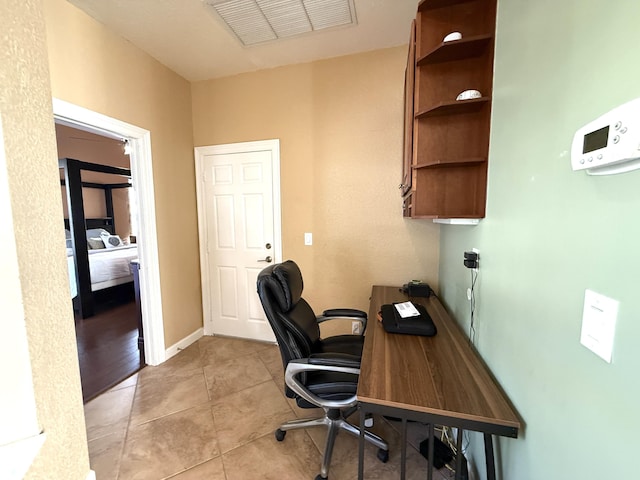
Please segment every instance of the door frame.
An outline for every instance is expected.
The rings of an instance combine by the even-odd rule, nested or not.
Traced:
[[[204,335],[213,335],[213,323],[211,315],[211,307],[214,300],[210,294],[210,283],[208,255],[206,241],[206,220],[205,216],[206,208],[203,162],[206,155],[219,154],[247,153],[263,151],[270,151],[272,160],[272,186],[274,230],[274,264],[282,261],[281,195],[280,190],[280,139],[268,139],[268,140],[244,142],[237,143],[195,147],[196,192],[197,198],[200,262],[201,275],[204,331]]]
[[[160,284],[158,247],[156,221],[150,131],[53,97],[53,110],[55,122],[100,135],[105,135],[113,138],[128,139],[131,147],[130,161],[132,175],[138,202],[139,224],[140,233],[138,243],[138,251],[140,262],[140,291],[144,337],[145,360],[148,365],[158,365],[166,360],[161,291]]]

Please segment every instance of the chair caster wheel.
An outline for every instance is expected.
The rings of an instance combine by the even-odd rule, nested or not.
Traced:
[[[379,449],[377,453],[377,458],[383,463],[387,463],[389,459],[389,451],[387,450]]]
[[[278,442],[280,442],[284,440],[286,433],[287,432],[280,429],[277,429],[275,432],[275,437]]]
[[[322,477],[319,473],[315,478],[315,480],[328,480],[328,477]]]

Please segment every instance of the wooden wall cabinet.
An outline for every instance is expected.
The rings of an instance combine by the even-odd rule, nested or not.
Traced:
[[[405,128],[403,178],[401,187],[404,201],[403,215],[414,218],[434,218],[479,219],[485,216],[487,169],[490,127],[496,7],[496,0],[421,0],[412,29],[405,83]],[[455,100],[460,93],[470,89],[481,91],[482,97],[468,100]],[[453,32],[461,32],[461,40],[443,42],[444,37]]]

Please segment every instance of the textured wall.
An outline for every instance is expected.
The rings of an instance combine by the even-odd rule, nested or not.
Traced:
[[[367,309],[371,284],[401,284],[412,278],[422,278],[436,285],[438,280],[438,227],[428,221],[403,220],[398,186],[401,177],[403,88],[406,48],[402,47],[194,83],[192,89],[195,146],[279,138],[281,143],[281,171],[283,256],[297,261],[304,272],[306,296],[316,310],[343,305]],[[314,246],[303,246],[303,232],[313,232]]]
[[[161,289],[163,305],[165,343],[168,347],[203,326],[200,285],[191,112],[190,87],[188,82],[122,38],[114,34],[84,13],[64,0],[44,0],[53,96],[69,102],[149,130],[151,135]]]
[[[35,0],[7,0],[0,3],[0,108],[4,129],[7,167],[25,317],[30,353],[38,420],[46,435],[46,441],[26,479],[79,480],[86,478],[89,468],[73,317],[69,292],[63,241],[47,241],[63,237],[56,149],[49,80],[44,22],[40,2]],[[0,368],[11,368],[9,364]]]
[[[638,96],[638,52],[632,47],[640,41],[637,20],[640,16],[640,3],[633,1],[537,1],[513,0],[499,3],[487,218],[476,228],[442,227],[440,280],[443,297],[459,319],[468,327],[468,306],[465,295],[470,273],[461,266],[463,251],[477,246],[481,257],[477,299],[478,348],[516,406],[527,426],[521,439],[500,441],[501,478],[523,480],[635,478],[637,446],[640,355],[640,310],[635,260],[640,232],[637,219],[640,208],[640,171],[602,178],[571,171],[569,153],[574,130],[616,106]],[[612,365],[606,363],[579,343],[584,294],[586,287],[620,301]],[[481,458],[481,442],[474,436],[475,458]]]

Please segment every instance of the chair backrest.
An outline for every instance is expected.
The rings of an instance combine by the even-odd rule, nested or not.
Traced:
[[[257,286],[258,294],[268,320],[274,332],[281,353],[284,369],[291,359],[306,358],[313,352],[315,344],[320,340],[320,332],[315,313],[307,302],[301,297],[303,289],[303,279],[299,268],[295,262],[288,260],[280,264],[270,265],[260,272],[257,278]]]

